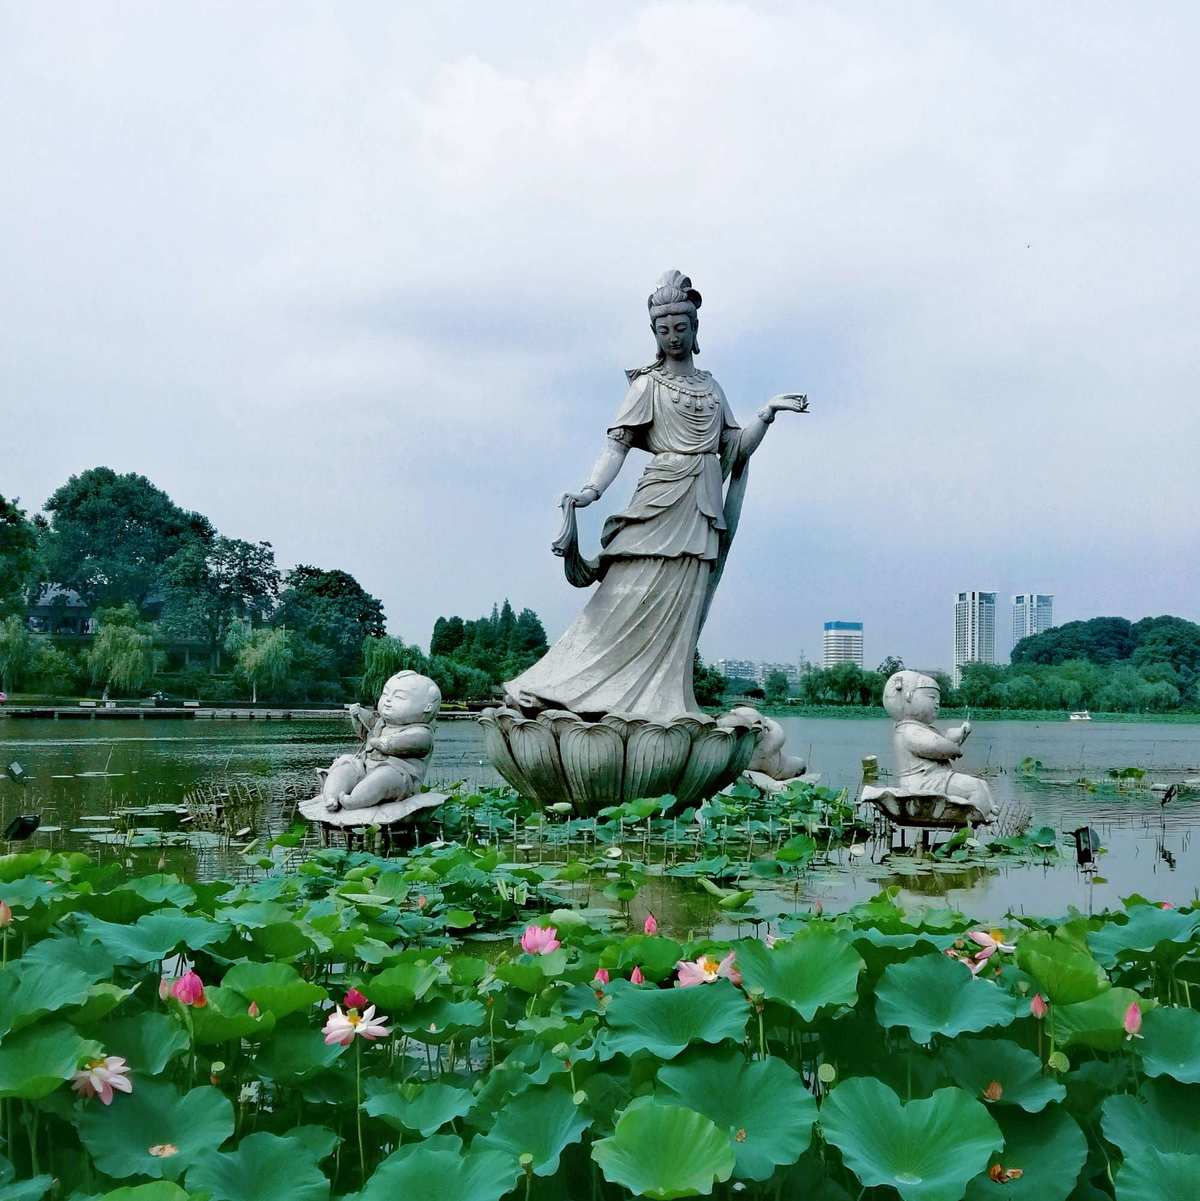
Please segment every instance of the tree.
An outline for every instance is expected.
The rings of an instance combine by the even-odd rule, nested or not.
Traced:
[[[778,705],[786,703],[789,692],[789,683],[786,673],[782,671],[773,671],[768,674],[764,683],[765,698],[769,704]]]
[[[82,680],[79,661],[46,639],[38,639],[31,673],[39,691],[49,694],[62,694],[74,692]]]
[[[430,643],[430,659],[446,657],[486,675],[492,686],[520,674],[544,654],[547,648],[545,630],[536,613],[525,607],[517,615],[507,598],[502,604],[494,604],[490,615],[466,622],[460,617],[439,617],[435,622]]]
[[[875,672],[882,677],[885,681],[892,675],[899,671],[904,670],[904,662],[899,656],[889,655],[880,663]]]
[[[205,516],[181,508],[144,476],[132,473],[119,475],[107,467],[97,467],[72,477],[52,494],[44,507],[50,518],[41,548],[47,579],[73,591],[97,607],[131,603],[141,609],[163,582],[164,565],[189,541],[211,542],[215,531]]]
[[[363,641],[366,637],[383,637],[386,633],[383,603],[365,591],[353,576],[342,570],[325,570],[301,564],[287,574],[273,621],[275,625],[287,628],[332,651],[339,676],[357,674]]]
[[[8,691],[16,688],[29,671],[34,659],[34,643],[24,620],[13,613],[0,621],[0,690]]]
[[[37,535],[35,527],[15,501],[9,502],[0,494],[0,618],[13,613],[23,615],[28,601],[28,594],[36,578],[37,554]]]
[[[726,677],[715,668],[704,664],[697,651],[694,656],[693,669],[693,689],[698,704],[707,707],[718,706],[722,704],[727,687]]]
[[[363,664],[364,668],[359,691],[363,703],[374,704],[381,694],[386,681],[399,670],[412,670],[428,675],[428,661],[418,647],[407,645],[399,638],[385,636],[366,638],[363,643]]]
[[[99,627],[85,658],[92,683],[102,683],[105,689],[128,694],[138,692],[155,670],[156,659],[151,628],[142,621],[136,607],[131,602],[122,606],[99,610],[97,616]]]
[[[465,636],[465,624],[462,618],[458,616],[447,617],[438,617],[435,623],[430,644],[430,655],[453,655],[456,650],[462,646]]]
[[[242,618],[259,625],[266,621],[279,594],[280,577],[270,542],[253,543],[238,539],[218,537],[210,542],[192,541],[181,548],[166,565],[165,575],[163,625],[178,634],[202,636],[208,644],[211,670],[218,671],[220,650],[233,621]]]
[[[237,652],[237,671],[251,686],[251,703],[257,703],[259,686],[270,689],[278,686],[286,680],[293,658],[288,631],[282,628],[270,629],[253,630]]]
[[[1084,621],[1071,622],[1020,640],[1013,649],[1010,660],[1014,663],[1029,662],[1057,665],[1071,659],[1083,659],[1102,665],[1128,659],[1136,643],[1132,625],[1127,619],[1116,617],[1099,617]]]

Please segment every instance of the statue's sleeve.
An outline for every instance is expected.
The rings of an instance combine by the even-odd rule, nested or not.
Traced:
[[[740,444],[741,428],[733,414],[725,395],[719,384],[714,381],[714,387],[719,399],[722,426],[719,445],[723,477],[728,477],[733,468]]]
[[[637,375],[633,378],[616,416],[609,426],[608,435],[630,447],[645,448],[646,433],[654,418],[652,382],[648,373]]]
[[[946,738],[934,728],[906,722],[899,731],[908,749],[915,755],[921,758],[944,761],[961,756],[961,749],[957,744]]]

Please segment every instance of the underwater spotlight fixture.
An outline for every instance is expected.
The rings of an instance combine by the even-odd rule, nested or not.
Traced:
[[[4,829],[2,837],[6,841],[23,841],[29,838],[38,828],[41,820],[40,815],[34,814],[22,814],[13,818]]]
[[[1076,849],[1077,865],[1081,867],[1094,867],[1096,858],[1101,848],[1100,838],[1094,829],[1085,826],[1072,831]]]
[[[12,780],[17,783],[24,783],[29,778],[23,767],[20,763],[14,760],[7,765],[7,773]]]

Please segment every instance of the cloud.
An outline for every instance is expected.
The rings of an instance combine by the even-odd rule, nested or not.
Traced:
[[[1197,156],[1189,120],[1199,98],[1189,55],[1200,18],[1183,3],[1146,12],[1082,4],[983,11],[945,3],[856,10],[833,4],[560,5],[538,17],[483,5],[408,6],[81,6],[69,22],[34,7],[6,12],[0,123],[11,166],[1,199],[0,406],[8,452],[2,488],[37,504],[70,473],[99,462],[143,472],[232,535],[273,539],[282,559],[346,567],[384,599],[393,628],[423,641],[439,612],[480,613],[505,594],[563,628],[581,602],[548,552],[559,493],[584,481],[622,392],[622,369],[651,355],[643,297],[664,267],[687,269],[703,292],[703,360],[744,416],[776,390],[807,390],[813,414],[777,422],[755,461],[745,519],[703,642],[705,653],[787,659],[816,649],[823,619],[863,617],[869,655],[943,666],[949,659],[952,592],[965,587],[1056,591],[1059,617],[1197,610],[1194,470]],[[633,464],[584,524],[586,539],[631,490]]]

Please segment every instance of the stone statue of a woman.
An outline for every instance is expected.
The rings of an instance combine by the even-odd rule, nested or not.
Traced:
[[[701,295],[679,271],[664,273],[647,301],[658,354],[654,363],[628,372],[629,387],[587,484],[563,497],[564,530],[554,550],[564,557],[568,578],[576,586],[599,585],[578,618],[539,662],[506,684],[506,704],[529,716],[544,710],[565,711],[593,721],[609,713],[664,721],[700,712],[693,691],[693,663],[699,635],[736,529],[746,483],[748,462],[779,411],[807,412],[807,398],[794,392],[775,396],[743,427],[739,426],[716,379],[694,366]],[[631,448],[650,454],[629,506],[605,521],[598,560],[590,561],[579,556],[573,510],[596,502],[616,479]]]

